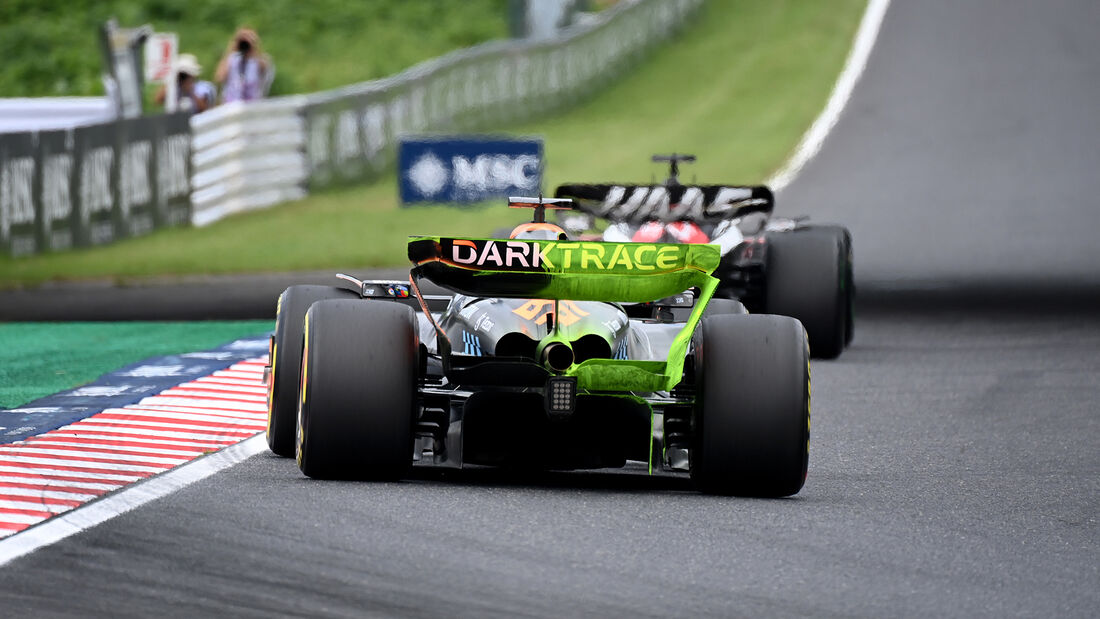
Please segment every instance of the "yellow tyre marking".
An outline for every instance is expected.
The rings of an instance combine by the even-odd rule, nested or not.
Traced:
[[[303,455],[304,435],[302,420],[303,415],[302,411],[305,406],[308,382],[309,332],[309,316],[307,312],[304,324],[304,341],[302,359],[301,366],[302,364],[301,386],[300,384],[301,397],[296,417],[296,460],[299,467],[301,467]]]
[[[272,428],[272,421],[274,412],[273,399],[276,371],[277,357],[277,341],[275,341],[272,346],[270,357],[271,372],[267,389],[268,418],[267,421],[267,434],[270,439]],[[281,309],[284,293],[278,297],[277,303],[276,324],[277,326]]]
[[[278,346],[276,342],[273,346],[271,354],[271,372],[267,389],[268,418],[267,430],[269,437],[272,431],[272,421],[274,413],[273,398],[274,388],[276,376],[276,372],[277,350]]]

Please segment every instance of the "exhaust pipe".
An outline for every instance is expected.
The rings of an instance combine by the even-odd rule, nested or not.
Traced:
[[[562,342],[551,342],[545,346],[542,352],[542,362],[550,369],[557,372],[564,372],[573,364],[574,356],[572,349],[566,344]]]

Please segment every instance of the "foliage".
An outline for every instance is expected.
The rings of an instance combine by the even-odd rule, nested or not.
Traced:
[[[247,25],[259,31],[263,46],[278,67],[271,94],[289,94],[323,90],[393,74],[417,62],[490,39],[507,37],[507,0],[415,0],[376,0],[353,2],[342,0],[266,0],[260,3],[237,0],[3,0],[0,9],[0,97],[102,95],[102,63],[98,35],[100,24],[113,15],[124,28],[150,23],[157,31],[178,33],[182,52],[195,53],[203,67],[203,78],[209,79],[237,26]]]

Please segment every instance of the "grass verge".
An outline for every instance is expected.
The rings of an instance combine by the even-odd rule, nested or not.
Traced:
[[[44,396],[89,382],[106,372],[146,358],[209,349],[242,337],[264,334],[274,328],[273,320],[250,321],[81,323],[0,323],[0,409],[14,407]]]
[[[684,178],[710,183],[757,183],[780,166],[824,105],[852,41],[865,4],[864,0],[798,1],[711,0],[677,39],[661,48],[627,76],[571,112],[537,123],[507,129],[509,133],[545,136],[548,189],[564,181],[650,181],[665,171],[647,161],[652,152],[692,152],[700,161],[684,170]],[[151,235],[105,247],[18,259],[0,258],[0,287],[31,285],[49,280],[111,278],[118,280],[176,274],[278,271],[333,268],[354,269],[405,264],[405,236],[419,233],[484,234],[520,219],[514,211],[501,208],[398,207],[396,181],[391,177],[367,186],[332,190],[268,210],[234,217],[200,229],[161,230]]]

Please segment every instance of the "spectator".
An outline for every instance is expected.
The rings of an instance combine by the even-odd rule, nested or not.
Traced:
[[[217,92],[213,83],[197,79],[201,73],[201,67],[194,55],[184,53],[179,56],[176,63],[177,95],[177,111],[190,111],[194,113],[200,113],[215,105]],[[166,97],[166,88],[163,84],[155,94],[154,99],[157,104],[163,104]]]
[[[222,96],[224,102],[257,100],[265,96],[275,73],[269,57],[261,50],[259,37],[256,32],[247,28],[241,28],[235,34],[229,43],[216,71],[215,78],[218,83],[223,85]]]

